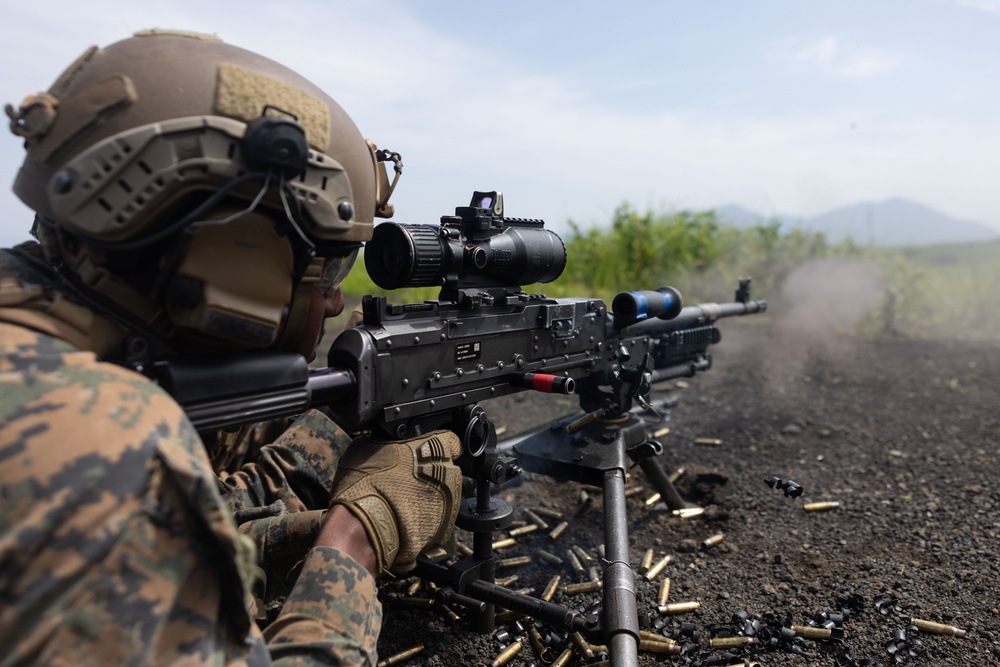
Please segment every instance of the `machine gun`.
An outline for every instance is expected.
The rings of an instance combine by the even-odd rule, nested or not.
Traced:
[[[636,664],[639,631],[634,579],[629,562],[624,482],[626,470],[637,462],[670,505],[684,504],[654,457],[663,450],[659,443],[647,440],[644,422],[631,411],[636,404],[647,406],[653,383],[690,376],[712,367],[708,347],[720,341],[717,319],[765,311],[767,302],[750,299],[750,280],[741,280],[734,302],[683,307],[680,293],[671,288],[621,293],[614,298],[611,313],[602,300],[593,298],[554,298],[524,293],[520,285],[553,281],[565,268],[566,250],[558,236],[543,228],[543,221],[504,218],[502,194],[476,192],[470,205],[442,218],[440,226],[382,223],[365,249],[368,274],[383,288],[442,285],[439,299],[418,304],[391,305],[385,297],[364,297],[364,324],[340,334],[328,352],[328,368],[310,371],[301,356],[276,354],[187,366],[163,365],[156,374],[201,432],[298,413],[317,405],[326,405],[340,426],[353,433],[369,432],[404,439],[443,427],[460,434],[465,449],[458,462],[465,476],[474,480],[475,492],[462,503],[457,525],[473,533],[473,553],[448,567],[421,560],[415,573],[440,585],[443,598],[469,607],[474,631],[491,632],[496,605],[587,635],[608,645],[613,666]],[[491,534],[511,524],[511,505],[492,495],[492,488],[519,474],[523,469],[604,487],[605,526],[604,613],[600,619],[497,586]],[[581,416],[518,441],[510,449],[498,447],[495,428],[480,401],[529,390],[580,395]]]

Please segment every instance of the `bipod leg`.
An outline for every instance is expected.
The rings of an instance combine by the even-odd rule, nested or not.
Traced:
[[[480,564],[477,578],[488,583],[495,582],[496,561],[492,547],[493,534],[491,529],[487,529],[482,520],[485,516],[489,522],[504,518],[509,524],[511,509],[507,503],[491,497],[491,484],[489,480],[478,480],[477,485],[475,520],[478,525],[473,534],[473,559]],[[482,609],[471,611],[470,623],[474,632],[487,633],[494,631],[495,605],[491,602],[487,602]]]
[[[602,593],[603,615],[600,632],[609,648],[612,667],[634,667],[638,662],[639,623],[634,574],[630,566],[625,489],[625,471],[629,466],[628,450],[645,442],[645,424],[635,416],[621,416],[588,423],[580,430],[571,434],[564,428],[551,428],[546,432],[540,431],[516,443],[512,448],[525,469],[556,478],[603,485],[605,533],[605,564]]]
[[[625,474],[623,470],[616,468],[605,471],[604,478],[605,549],[607,564],[604,571],[603,602],[605,619],[604,623],[612,667],[632,667],[638,664],[638,641],[639,637],[638,614],[634,575],[629,563],[629,549],[625,492]]]
[[[656,491],[660,493],[662,499],[672,511],[694,506],[682,498],[674,485],[670,480],[655,456],[642,459],[639,463],[640,467]]]

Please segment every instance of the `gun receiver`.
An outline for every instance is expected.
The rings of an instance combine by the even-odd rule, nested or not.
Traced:
[[[629,562],[624,493],[624,471],[637,462],[667,499],[682,502],[654,457],[663,447],[646,439],[644,423],[630,412],[636,403],[648,407],[652,384],[708,370],[713,362],[707,348],[721,340],[717,320],[766,311],[766,301],[750,299],[750,279],[741,279],[734,302],[683,307],[681,295],[673,288],[621,293],[613,301],[614,313],[596,298],[552,298],[524,292],[519,285],[556,279],[565,265],[565,249],[559,237],[544,229],[541,220],[504,220],[501,193],[475,193],[471,205],[442,218],[440,227],[382,223],[365,250],[366,266],[378,284],[391,287],[441,284],[439,300],[395,306],[384,297],[364,297],[364,324],[342,333],[329,348],[328,368],[310,371],[302,358],[287,354],[261,355],[189,365],[160,364],[154,372],[202,432],[301,412],[316,404],[326,406],[345,430],[405,438],[445,427],[462,435],[465,451],[458,464],[476,482],[476,496],[463,501],[457,525],[473,532],[473,554],[446,568],[421,561],[416,573],[440,584],[458,601],[480,600],[471,610],[473,629],[486,633],[492,628],[495,603],[606,641],[615,667],[637,663],[638,618],[633,577]],[[495,586],[492,532],[510,525],[511,506],[491,494],[491,486],[520,473],[521,467],[550,476],[604,486],[606,550],[603,621]],[[527,390],[579,395],[581,415],[572,421],[521,440],[511,447],[516,459],[499,450],[494,427],[478,402]]]

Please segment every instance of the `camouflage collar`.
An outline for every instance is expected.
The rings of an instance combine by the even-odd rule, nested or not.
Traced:
[[[82,350],[94,352],[99,358],[106,359],[119,351],[126,332],[123,328],[108,318],[98,314],[78,297],[75,291],[63,281],[58,272],[46,260],[38,243],[31,240],[9,249],[0,249],[0,321],[16,324],[59,338]]]

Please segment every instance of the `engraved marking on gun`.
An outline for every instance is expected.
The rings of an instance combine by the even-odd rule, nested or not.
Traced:
[[[459,363],[472,360],[479,360],[482,355],[482,345],[480,341],[472,341],[470,342],[464,342],[456,344],[454,358],[456,363]]]

